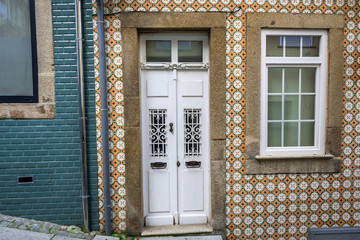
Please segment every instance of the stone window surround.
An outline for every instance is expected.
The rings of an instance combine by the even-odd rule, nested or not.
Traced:
[[[54,64],[53,43],[52,12],[51,1],[35,1],[35,13],[37,50],[38,72],[38,103],[0,103],[0,119],[48,119],[55,118],[55,79]]]
[[[210,202],[210,212],[209,221],[213,232],[225,235],[226,220],[225,203],[226,192],[225,187],[226,176],[225,151],[226,126],[225,93],[225,79],[226,73],[225,52],[226,13],[165,13],[161,12],[153,13],[130,12],[128,13],[121,13],[120,18],[122,26],[123,71],[124,87],[124,101],[126,144],[125,143],[126,161],[127,221],[127,232],[138,233],[145,231],[144,222],[142,187],[141,122],[138,47],[139,33],[143,32],[190,31],[207,31],[209,35],[210,60],[209,83],[210,135]],[[187,232],[186,228],[180,231]]]
[[[343,37],[344,15],[308,14],[270,13],[247,13],[247,32],[246,91],[245,95],[246,101],[246,126],[245,149],[245,174],[265,174],[288,173],[324,173],[339,172],[341,169],[341,140],[342,118],[342,102],[343,58],[343,48],[338,46],[343,46]],[[260,155],[260,91],[261,73],[260,68],[261,56],[261,29],[319,29],[328,30],[328,74],[327,79],[328,83],[327,96],[326,123],[325,132],[326,136],[325,143],[325,155],[297,156],[264,156]]]

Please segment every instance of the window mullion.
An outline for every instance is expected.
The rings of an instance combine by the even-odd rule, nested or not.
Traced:
[[[281,147],[284,147],[284,108],[285,98],[284,94],[285,88],[285,68],[282,68],[282,103],[281,108],[282,106],[281,115]]]
[[[303,57],[303,36],[301,36],[300,39],[300,57]]]
[[[283,57],[285,57],[286,41],[284,40],[286,40],[285,37],[286,39],[285,35],[282,39],[283,43]]]
[[[299,94],[298,111],[298,148],[301,144],[300,145],[301,137],[300,139],[301,134],[301,103],[302,93],[301,95],[302,91],[301,87],[302,85],[302,68],[300,68],[299,71]]]

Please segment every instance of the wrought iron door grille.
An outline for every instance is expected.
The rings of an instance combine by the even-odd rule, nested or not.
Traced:
[[[201,119],[201,109],[184,109],[184,153],[185,157],[188,157],[201,156],[201,124],[202,126]]]
[[[150,109],[150,115],[149,117],[150,121],[149,125],[150,147],[150,156],[153,157],[158,157],[158,158],[167,156],[167,143],[166,132],[167,134],[166,125],[166,119],[167,115],[166,110],[152,109]]]

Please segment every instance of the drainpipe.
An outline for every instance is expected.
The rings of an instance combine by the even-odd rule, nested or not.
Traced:
[[[99,55],[100,81],[100,91],[101,107],[102,145],[103,172],[104,194],[105,223],[105,231],[106,235],[111,235],[111,214],[110,191],[110,173],[109,154],[108,117],[107,87],[106,66],[105,43],[104,20],[104,5],[103,0],[97,0],[97,7],[98,29]]]
[[[87,166],[86,143],[87,145],[86,132],[86,124],[85,105],[84,82],[83,57],[82,33],[82,29],[81,22],[82,24],[81,14],[81,0],[75,0],[75,11],[76,33],[76,39],[77,61],[77,67],[78,89],[79,115],[80,138],[81,154],[81,169],[82,197],[83,218],[84,228],[85,232],[89,232],[89,224],[88,201],[89,196],[88,191]]]

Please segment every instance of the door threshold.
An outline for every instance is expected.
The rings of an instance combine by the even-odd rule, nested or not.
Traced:
[[[189,224],[187,225],[175,225],[161,226],[145,227],[142,232],[140,236],[150,236],[169,235],[180,235],[193,234],[212,233],[213,229],[210,224]]]

